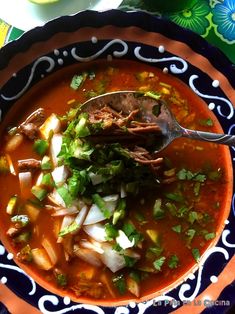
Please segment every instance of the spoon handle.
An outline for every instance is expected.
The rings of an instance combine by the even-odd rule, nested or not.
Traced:
[[[235,146],[235,135],[221,134],[212,133],[208,132],[191,130],[183,128],[182,129],[182,136],[185,137],[200,140],[200,141],[213,142],[219,144],[223,144],[231,146]]]

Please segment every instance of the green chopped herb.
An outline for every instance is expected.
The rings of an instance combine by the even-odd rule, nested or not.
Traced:
[[[161,271],[161,267],[162,267],[166,259],[165,257],[161,257],[157,259],[153,262],[153,266],[154,266],[156,270]]]
[[[88,124],[88,115],[89,114],[83,113],[79,115],[78,120],[79,118],[77,125],[75,127],[75,132],[77,137],[85,137],[91,134],[87,124]]]
[[[129,274],[130,278],[131,278],[138,283],[140,283],[141,279],[141,276],[139,272],[133,270],[133,272],[132,270]]]
[[[200,182],[196,182],[194,185],[194,189],[193,187],[194,194],[195,196],[199,196],[200,192],[201,184]]]
[[[190,171],[185,169],[181,169],[177,174],[178,179],[181,180],[190,180],[200,182],[202,183],[205,182],[206,178],[206,175],[198,173],[199,172],[195,173],[194,173]]]
[[[68,182],[68,190],[71,196],[75,198],[76,197],[78,196],[78,193],[83,194],[86,190],[87,187],[90,183],[90,178],[87,171],[85,170],[80,170],[73,169],[72,176],[68,179],[67,184]]]
[[[187,246],[190,246],[190,244],[196,233],[196,230],[192,229],[188,229],[185,233],[187,237]]]
[[[165,205],[166,207],[170,212],[172,216],[177,216],[177,209],[176,205],[170,202],[167,202]]]
[[[177,255],[173,255],[170,257],[170,261],[169,259],[168,264],[169,268],[174,269],[172,268],[176,268],[178,267],[179,259]]]
[[[62,287],[66,286],[67,284],[67,276],[65,274],[59,273],[60,274],[56,274],[56,280],[58,285]]]
[[[134,266],[137,261],[137,259],[126,255],[123,255],[125,262],[126,267],[130,267],[130,268]]]
[[[49,147],[49,143],[45,140],[41,139],[39,139],[35,141],[33,147],[34,151],[41,156],[45,155],[45,154],[47,151]]]
[[[172,227],[172,230],[176,232],[177,233],[181,233],[182,229],[182,226],[180,225],[176,225]]]
[[[162,203],[161,199],[157,199],[154,204],[153,210],[153,214],[154,218],[158,220],[159,219],[163,219],[165,216],[165,212],[162,208],[162,206],[161,208]]]
[[[207,240],[207,241],[215,238],[216,234],[213,232],[209,233],[208,233],[204,235],[205,240]]]
[[[208,173],[208,178],[213,181],[217,181],[221,179],[222,175],[222,173],[221,169],[217,169],[219,170],[211,171]]]
[[[197,212],[195,211],[190,211],[188,215],[188,220],[190,223],[191,224],[192,224],[199,219],[199,216]]]
[[[70,84],[70,87],[75,90],[76,90],[81,87],[84,82],[86,79],[88,74],[86,73],[88,72],[84,72],[80,75],[74,75]]]
[[[195,248],[193,248],[192,251],[193,256],[196,262],[199,262],[200,258],[200,253],[199,249]]]
[[[110,241],[114,239],[118,236],[118,230],[110,223],[106,223],[105,226],[106,240]]]
[[[161,94],[155,91],[148,91],[144,93],[144,96],[150,97],[154,99],[158,100],[163,96]]]
[[[124,295],[125,294],[127,289],[126,286],[126,282],[124,276],[125,275],[120,274],[122,275],[118,275],[114,277],[113,277],[112,281],[114,285],[118,290],[121,295]]]
[[[112,222],[114,226],[119,220],[124,218],[125,217],[126,201],[125,199],[121,198],[118,201],[118,203],[116,209],[113,214],[113,218]]]
[[[167,198],[176,202],[184,202],[184,198],[181,194],[177,193],[166,193],[165,195]]]
[[[150,252],[157,256],[160,256],[163,251],[163,248],[158,246],[154,246],[156,247],[149,247],[148,250]]]
[[[122,230],[123,230],[123,231],[129,239],[131,242],[134,238],[135,244],[135,246],[138,245],[139,242],[143,241],[143,239],[144,239],[142,234],[138,232],[132,223],[124,223]]]

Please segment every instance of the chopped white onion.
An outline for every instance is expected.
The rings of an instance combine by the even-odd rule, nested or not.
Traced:
[[[51,139],[50,148],[50,152],[53,164],[56,167],[58,164],[58,157],[57,157],[61,150],[62,143],[63,139],[61,134],[54,134]]]
[[[131,242],[126,235],[122,230],[119,230],[118,232],[118,236],[116,237],[116,241],[119,246],[123,249],[125,250],[126,249],[134,246],[135,244],[135,242],[134,237]]]
[[[103,263],[114,273],[123,268],[126,266],[125,260],[123,256],[113,249],[111,244],[107,243],[103,243],[102,246],[102,250],[103,248],[104,252],[100,257]]]
[[[85,248],[81,248],[77,245],[74,245],[74,252],[76,256],[77,256],[84,261],[94,266],[98,267],[102,266],[102,263],[100,259],[100,254],[90,249]]]
[[[96,244],[100,244],[96,242],[96,243],[94,242],[92,243],[84,239],[85,240],[82,240],[79,242],[81,247],[93,250],[98,253],[101,254],[105,253],[104,252],[104,250],[98,245]]]
[[[28,198],[31,194],[32,182],[32,176],[31,172],[21,172],[18,174],[20,187],[21,192],[21,196],[24,198]]]
[[[107,235],[106,234],[104,225],[100,224],[101,223],[97,223],[95,224],[87,225],[83,227],[83,230],[93,239],[99,242],[105,242],[106,240]]]
[[[107,219],[104,215],[102,211],[100,209],[96,204],[93,204],[90,208],[90,209],[85,220],[83,224],[86,225],[95,224],[95,223],[103,221]],[[103,197],[104,202],[105,200],[105,206],[106,208],[112,215],[116,207],[118,198],[118,195],[109,195],[111,196],[107,196]]]
[[[53,266],[58,262],[58,256],[56,252],[56,249],[52,243],[47,238],[43,238],[42,242],[41,242],[49,257]]]
[[[64,208],[58,207],[57,211],[56,209],[55,212],[51,215],[57,217],[59,216],[72,215],[73,215],[78,213],[79,211],[77,207],[76,206],[72,206],[68,208]]]
[[[104,181],[104,177],[102,175],[93,173],[94,172],[89,172],[88,174],[90,178],[93,185],[97,185],[103,182]]]
[[[40,269],[47,270],[51,269],[53,266],[53,265],[50,260],[49,257],[46,252],[44,248],[36,248],[31,250],[32,257],[34,262]]]
[[[64,207],[65,209],[66,205],[63,199],[57,191],[55,188],[49,195],[48,193],[48,199],[54,204],[58,206]]]
[[[80,229],[86,217],[88,210],[87,206],[84,206],[80,211],[76,217],[75,220],[77,224],[78,228],[79,229]]]
[[[9,154],[6,154],[6,158],[8,163],[10,172],[11,174],[16,176],[16,171],[13,164],[12,160]]]
[[[61,165],[63,166],[55,167],[54,169],[51,173],[52,176],[54,181],[57,186],[61,185],[65,183],[69,175],[69,171],[67,167],[65,165]]]
[[[60,132],[61,124],[60,120],[57,117],[53,112],[45,121],[40,127],[39,130],[41,134],[42,137],[47,140],[51,135],[51,133],[55,134]]]

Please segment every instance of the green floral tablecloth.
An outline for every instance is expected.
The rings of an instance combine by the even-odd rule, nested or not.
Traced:
[[[163,12],[158,9],[158,0],[124,0],[118,9],[125,10],[142,10],[147,11],[154,15],[166,17],[181,26],[189,29],[197,33],[204,38],[210,43],[221,49],[234,64],[235,62],[235,0],[194,0],[188,1],[184,0],[187,5],[181,11],[171,11],[172,8],[169,4],[169,11],[165,7]],[[0,20],[0,46],[4,45],[7,42],[19,37],[24,32],[12,26],[7,24],[4,21]],[[174,1],[179,1],[177,0],[168,0],[169,2]]]

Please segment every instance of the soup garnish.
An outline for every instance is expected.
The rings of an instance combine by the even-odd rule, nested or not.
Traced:
[[[1,195],[1,213],[7,235],[18,261],[30,267],[52,285],[75,297],[85,297],[91,299],[118,299],[139,298],[167,286],[191,268],[216,236],[216,230],[224,204],[222,198],[228,186],[223,146],[182,139],[177,140],[158,156],[152,156],[148,149],[159,130],[155,125],[141,123],[137,118],[138,111],[125,115],[107,106],[95,112],[81,112],[80,105],[88,98],[108,91],[121,90],[124,83],[125,88],[156,92],[159,98],[167,101],[179,121],[186,127],[216,131],[215,119],[199,100],[196,109],[191,105],[191,92],[186,90],[183,98],[184,85],[155,69],[142,64],[137,72],[135,63],[116,62],[113,66],[94,63],[91,69],[84,69],[70,81],[72,74],[66,71],[63,83],[48,84],[48,95],[42,95],[36,90],[35,107],[28,112],[13,127],[9,127],[4,134],[4,143],[1,147],[0,168],[0,184],[11,188],[3,188]],[[213,160],[212,154],[220,155],[220,159]],[[48,104],[54,98],[54,105]]]

